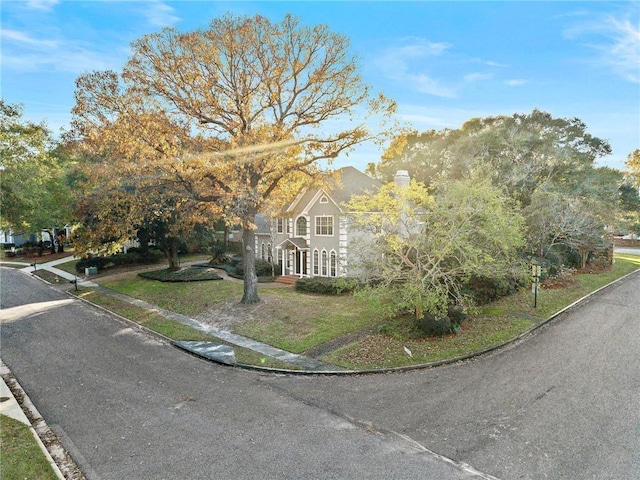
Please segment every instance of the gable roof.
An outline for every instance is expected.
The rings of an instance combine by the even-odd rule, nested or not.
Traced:
[[[350,166],[341,168],[337,171],[338,175],[338,180],[333,188],[326,193],[339,205],[350,200],[353,195],[362,195],[366,193],[374,193],[381,187],[381,183],[353,167]]]
[[[339,208],[341,208],[341,204],[350,200],[353,195],[362,195],[366,193],[374,193],[380,188],[381,183],[353,167],[350,166],[341,168],[336,171],[337,176],[325,189],[319,188],[306,205],[302,205],[302,211],[307,212],[310,207],[324,194]],[[303,190],[287,208],[285,212],[291,212],[295,211],[304,197],[304,193],[310,190]]]

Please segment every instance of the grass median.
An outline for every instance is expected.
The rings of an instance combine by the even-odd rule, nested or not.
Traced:
[[[230,345],[223,340],[215,336],[162,316],[155,311],[136,306],[94,289],[83,288],[72,292],[79,297],[91,302],[175,341],[195,341],[212,342],[225,345]],[[257,352],[241,347],[234,347],[237,362],[248,365],[258,365],[269,368],[276,368],[293,370],[299,368],[288,363],[265,357]]]
[[[38,480],[57,480],[57,476],[36,441],[28,426],[14,419],[4,415],[0,415],[0,438],[2,463],[0,478],[8,480],[14,479],[19,480],[23,479]]]
[[[640,267],[640,256],[617,255],[615,265],[603,274],[574,274],[572,285],[558,289],[542,290],[539,295],[537,308],[533,308],[533,296],[528,289],[483,307],[466,320],[460,333],[436,338],[428,338],[417,335],[410,322],[402,319],[385,319],[379,312],[349,296],[324,296],[298,293],[287,287],[261,284],[259,292],[262,301],[256,305],[246,306],[238,304],[242,294],[242,283],[229,281],[182,283],[164,283],[140,278],[132,274],[116,280],[103,282],[103,286],[193,318],[208,313],[214,318],[222,305],[226,306],[225,312],[238,318],[229,329],[234,332],[294,353],[303,353],[332,341],[336,346],[320,355],[320,360],[350,369],[370,369],[406,366],[449,359],[489,348],[515,337],[587,294]],[[347,339],[343,345],[339,343],[340,338]],[[258,356],[257,364],[265,360]]]

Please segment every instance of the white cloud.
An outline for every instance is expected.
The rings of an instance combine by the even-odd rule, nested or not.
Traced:
[[[509,79],[511,80],[506,80],[504,83],[509,86],[513,87],[517,86],[521,86],[527,83],[528,83],[528,81],[523,79]]]
[[[442,55],[450,46],[449,44],[432,42],[422,38],[408,37],[400,40],[400,45],[386,49],[374,61],[376,66],[384,76],[410,89],[418,92],[441,97],[456,97],[455,89],[441,83],[426,72],[421,60]]]
[[[55,5],[59,3],[59,0],[28,0],[24,3],[29,9],[34,10],[46,12],[51,11]]]
[[[473,83],[481,81],[489,80],[493,78],[493,74],[487,73],[480,73],[476,72],[474,73],[466,74],[464,77],[464,81],[467,83]]]
[[[36,48],[54,48],[57,46],[58,42],[54,40],[44,40],[36,39],[25,33],[19,31],[3,29],[0,32],[0,36],[5,42],[7,41],[24,46]]]
[[[636,20],[632,21],[628,18],[609,16],[592,21],[576,24],[564,31],[565,36],[570,39],[583,38],[589,36],[589,40],[584,40],[586,46],[596,53],[596,58],[589,62],[597,66],[610,68],[617,75],[628,81],[635,83],[640,83],[640,23]]]
[[[67,72],[78,74],[88,70],[99,70],[117,67],[126,56],[125,52],[112,50],[106,53],[102,53],[88,48],[81,41],[61,38],[51,39],[38,39],[26,32],[5,29],[0,31],[0,37],[3,43],[2,62],[4,70],[8,72],[35,72],[39,71],[48,72]]]
[[[174,8],[166,4],[160,0],[152,0],[154,1],[145,2],[142,9],[140,10],[143,15],[151,25],[162,27],[172,26],[181,20],[175,13]]]

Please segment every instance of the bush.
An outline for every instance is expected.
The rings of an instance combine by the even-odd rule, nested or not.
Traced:
[[[76,271],[80,273],[84,273],[85,269],[91,267],[95,267],[99,270],[103,270],[107,265],[110,262],[107,257],[95,256],[89,256],[89,257],[81,259],[76,263],[75,267]]]
[[[160,250],[154,249],[149,249],[146,255],[142,255],[139,251],[136,251],[104,257],[100,256],[91,256],[87,258],[79,260],[76,264],[75,268],[79,273],[84,273],[86,267],[96,267],[99,271],[111,266],[143,265],[156,263],[165,256]]]
[[[504,297],[515,294],[523,285],[522,281],[518,278],[510,277],[494,278],[474,275],[468,280],[464,286],[465,293],[470,296],[477,305],[483,305]]]
[[[438,316],[428,313],[424,315],[422,319],[418,320],[418,327],[421,332],[428,336],[442,336],[452,333],[456,334],[461,330],[461,326],[466,316],[461,306],[452,305],[448,307],[447,315]]]
[[[279,268],[276,264],[263,260],[255,259],[255,269],[257,277],[272,277],[274,272],[278,276]],[[241,278],[244,278],[244,264],[241,257],[234,256],[229,261],[225,269],[230,276]]]
[[[359,284],[358,280],[353,278],[345,277],[330,278],[326,277],[311,277],[298,279],[295,285],[295,290],[299,292],[308,293],[312,293],[330,295],[336,295],[353,292]]]

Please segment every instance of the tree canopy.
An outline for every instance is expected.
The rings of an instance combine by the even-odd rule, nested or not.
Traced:
[[[358,63],[350,53],[348,40],[322,25],[307,28],[289,14],[278,24],[260,16],[250,17],[228,15],[211,21],[209,29],[184,33],[170,28],[143,37],[132,44],[133,53],[120,75],[113,71],[88,73],[78,78],[72,133],[92,156],[103,158],[110,172],[135,172],[135,177],[174,185],[205,209],[243,227],[245,278],[244,303],[259,302],[255,272],[254,221],[256,213],[280,207],[295,194],[299,185],[316,174],[318,160],[329,161],[358,144],[378,136],[367,127],[367,115],[392,112],[393,104],[381,96],[373,96],[358,72]]]
[[[23,120],[22,115],[22,106],[12,105],[0,100],[0,205],[0,228],[12,228],[18,232],[35,233],[67,222],[70,218],[71,193],[66,180],[68,169],[67,158],[61,154],[50,132],[44,123],[38,124]]]
[[[487,182],[460,180],[452,183],[433,197],[423,185],[415,181],[406,187],[399,187],[393,183],[385,184],[377,194],[352,197],[346,208],[351,212],[351,224],[366,234],[354,242],[358,252],[357,259],[350,262],[350,267],[362,273],[369,286],[367,291],[374,298],[383,299],[383,306],[392,313],[409,309],[414,310],[418,319],[425,312],[437,315],[444,315],[449,304],[466,305],[469,299],[463,295],[463,285],[471,276],[496,277],[511,275],[519,276],[522,271],[516,254],[523,243],[522,218],[511,200]]]
[[[560,244],[579,252],[583,264],[590,251],[606,246],[605,238],[614,228],[619,219],[620,191],[623,180],[619,172],[595,166],[597,159],[611,152],[608,142],[591,135],[582,121],[576,118],[555,118],[545,112],[535,110],[528,114],[471,119],[458,130],[428,131],[421,134],[414,132],[396,137],[378,165],[371,166],[369,171],[387,180],[398,169],[406,169],[418,180],[438,190],[447,188],[451,181],[466,179],[489,182],[495,187],[501,189],[522,208],[527,222],[529,244],[526,249],[531,256],[542,255],[546,259],[555,258],[553,249]],[[561,264],[566,259],[557,257]]]

